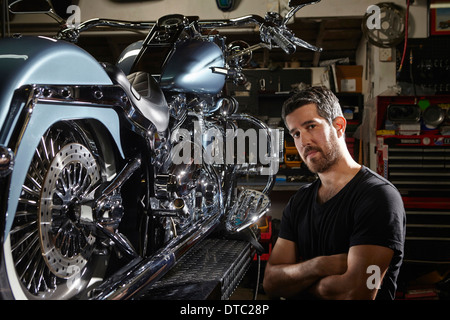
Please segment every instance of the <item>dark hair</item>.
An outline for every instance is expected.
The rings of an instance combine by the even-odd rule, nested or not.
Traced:
[[[295,93],[295,94],[283,103],[281,116],[286,126],[286,116],[293,112],[298,108],[308,104],[315,104],[317,107],[317,111],[320,116],[328,121],[331,126],[333,120],[339,116],[343,116],[342,110],[338,99],[332,91],[322,86],[308,88]]]

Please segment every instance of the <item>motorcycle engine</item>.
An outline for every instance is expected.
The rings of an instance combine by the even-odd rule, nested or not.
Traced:
[[[197,122],[198,117],[187,116],[176,127],[182,130],[184,134],[176,135],[172,134],[170,154],[165,162],[159,169],[156,177],[155,192],[157,200],[153,200],[152,209],[153,215],[166,219],[166,230],[165,240],[175,237],[180,231],[202,219],[217,214],[221,209],[221,186],[218,175],[212,165],[203,161],[203,149],[200,132],[200,141],[196,141],[195,135],[198,139],[199,130]]]

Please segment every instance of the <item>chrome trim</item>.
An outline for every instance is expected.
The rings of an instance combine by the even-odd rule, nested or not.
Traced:
[[[115,107],[119,107],[124,111],[126,118],[133,126],[134,131],[138,133],[142,136],[146,136],[154,129],[154,124],[139,111],[133,103],[123,88],[119,85],[98,85],[92,86],[88,85],[72,86],[47,86],[44,85],[35,87],[36,94],[34,96],[38,102],[46,103],[71,104],[76,107],[81,106],[88,106],[112,109]],[[62,94],[64,90],[70,91],[72,93],[70,97],[66,97]]]
[[[125,254],[127,257],[131,258],[135,258],[139,256],[135,249],[133,247],[129,240],[122,234],[119,232],[112,232],[106,227],[102,225],[104,224],[97,222],[96,221],[95,226],[98,230],[99,230],[115,244],[120,252]]]
[[[122,170],[106,188],[102,192],[100,196],[96,201],[95,207],[100,210],[105,203],[109,201],[109,197],[120,193],[120,190],[124,183],[133,175],[136,170],[140,168],[142,162],[141,158],[136,158],[129,161]]]
[[[14,155],[13,151],[9,148],[0,145],[0,178],[4,178],[10,175],[12,172],[14,164]]]

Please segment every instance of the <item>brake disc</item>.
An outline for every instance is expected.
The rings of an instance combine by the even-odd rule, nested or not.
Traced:
[[[100,173],[93,156],[87,148],[77,142],[64,146],[53,159],[44,180],[40,203],[39,228],[42,252],[45,262],[53,274],[60,278],[68,279],[81,271],[87,263],[92,252],[95,239],[91,231],[92,219],[92,211],[90,207],[83,205],[83,199],[91,186],[100,180]]]

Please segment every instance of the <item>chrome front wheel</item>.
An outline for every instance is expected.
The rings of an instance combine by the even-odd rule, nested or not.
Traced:
[[[101,170],[92,150],[92,145],[87,143],[87,139],[67,125],[60,125],[49,130],[42,138],[36,149],[23,184],[13,225],[4,245],[4,264],[6,276],[14,299],[71,299],[84,290],[92,279],[97,264],[93,252],[96,239],[91,206],[92,194],[95,188],[101,181]]]

